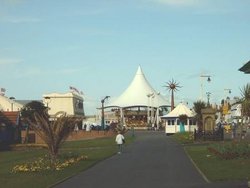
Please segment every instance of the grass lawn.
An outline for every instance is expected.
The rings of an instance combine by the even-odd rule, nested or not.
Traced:
[[[207,150],[207,146],[187,146],[186,149],[187,152],[196,164],[198,167],[205,175],[210,181],[224,181],[231,180],[229,181],[240,180],[250,180],[250,159],[241,159],[223,160],[213,155]]]
[[[15,174],[11,172],[12,169],[15,165],[25,163],[31,160],[35,160],[39,157],[44,156],[48,152],[44,149],[37,149],[27,148],[20,151],[10,151],[0,152],[0,184],[6,188],[11,187],[24,187],[29,188],[33,187],[40,188],[49,187],[54,184],[64,179],[72,176],[80,172],[85,170],[98,162],[107,158],[111,156],[116,153],[117,149],[113,136],[109,138],[100,138],[91,140],[75,141],[69,142],[65,142],[61,150],[61,153],[76,153],[82,155],[87,155],[88,159],[79,162],[75,164],[60,171],[29,172],[19,173]],[[134,139],[126,136],[126,144],[129,144]]]
[[[187,133],[179,133],[172,136],[172,138],[176,140],[178,143],[183,144],[183,145],[185,149],[188,154],[192,159],[197,166],[208,179],[208,180],[212,182],[219,181],[237,181],[241,180],[246,181],[250,181],[250,158],[245,159],[241,158],[229,160],[224,160],[217,157],[208,151],[207,147],[214,144],[220,142],[202,143],[198,144],[193,142],[192,136],[190,136],[190,133],[185,132]],[[226,141],[225,143],[228,142],[232,142],[230,141]]]

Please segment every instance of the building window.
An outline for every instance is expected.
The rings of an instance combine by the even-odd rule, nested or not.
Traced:
[[[79,109],[83,109],[83,102],[81,101],[79,101],[78,106]]]
[[[168,125],[175,125],[175,120],[168,120]]]
[[[172,120],[172,125],[175,125],[175,120]]]

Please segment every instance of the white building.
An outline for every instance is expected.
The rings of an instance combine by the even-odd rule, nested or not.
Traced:
[[[24,105],[20,103],[15,100],[15,99],[10,97],[10,98],[7,97],[3,95],[0,95],[0,111],[20,111],[23,106]]]
[[[187,120],[184,126],[185,131],[194,131],[194,129],[197,129],[197,125],[195,120],[194,122],[194,114],[185,104],[181,103],[180,103],[169,113],[168,114],[161,117],[161,118],[166,120],[166,124],[165,129],[166,134],[171,134],[175,133],[180,132],[180,123],[179,116],[181,115],[185,115],[187,116]]]
[[[66,112],[68,116],[69,115],[75,115],[84,116],[83,97],[80,95],[74,92],[69,92],[64,94],[56,93],[52,93],[43,95],[43,104],[49,108],[49,110],[48,112],[50,116],[54,116],[57,112]]]

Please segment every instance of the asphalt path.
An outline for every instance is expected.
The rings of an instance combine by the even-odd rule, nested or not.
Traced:
[[[136,135],[136,141],[128,146],[125,147],[123,153],[115,155],[99,163],[87,170],[54,186],[56,188],[102,188],[100,187],[109,188],[211,188],[242,188],[248,187],[245,182],[233,182],[211,183],[200,173],[185,152],[182,146],[171,139],[162,132],[154,131],[139,131],[135,133]]]

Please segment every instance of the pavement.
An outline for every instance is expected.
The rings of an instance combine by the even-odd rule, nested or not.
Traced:
[[[247,182],[225,182],[211,183],[195,166],[185,152],[182,146],[174,141],[163,132],[155,131],[135,131],[136,141],[132,144],[125,147],[122,154],[118,154],[98,163],[94,166],[87,170],[54,186],[54,188],[98,188],[102,187],[107,188],[185,188],[247,188]]]

